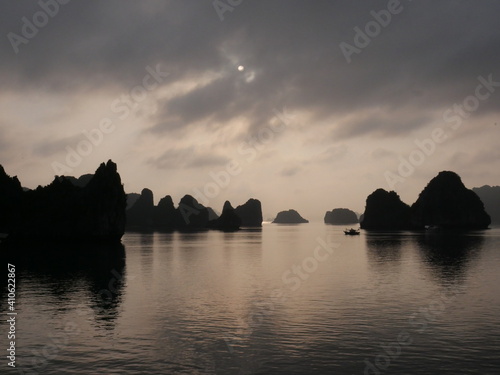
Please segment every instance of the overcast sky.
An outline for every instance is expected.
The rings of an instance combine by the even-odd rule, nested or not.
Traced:
[[[379,187],[396,190],[405,202],[412,204],[428,181],[443,169],[458,172],[467,186],[500,185],[500,54],[499,1],[337,1],[251,0],[99,1],[59,0],[25,1],[3,0],[0,15],[0,162],[10,175],[17,175],[25,187],[49,184],[57,173],[78,176],[93,172],[101,162],[111,159],[116,162],[127,192],[139,192],[146,186],[154,191],[156,201],[169,193],[177,203],[184,194],[208,193],[198,200],[220,211],[226,199],[237,205],[252,197],[262,200],[265,217],[274,217],[279,210],[294,208],[309,220],[321,220],[326,210],[344,206],[362,213],[367,195]]]

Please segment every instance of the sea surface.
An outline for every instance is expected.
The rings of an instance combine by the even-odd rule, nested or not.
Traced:
[[[0,364],[0,374],[316,374],[500,374],[500,228],[465,234],[437,234],[409,232],[368,233],[363,230],[359,236],[345,236],[342,227],[322,224],[280,225],[265,223],[262,229],[249,229],[231,233],[213,231],[194,233],[127,233],[122,240],[122,246],[40,245],[2,249],[3,279],[7,278],[7,262],[16,266],[16,369],[9,368],[5,354]],[[8,353],[7,283],[4,279],[0,298],[2,317],[1,350]]]

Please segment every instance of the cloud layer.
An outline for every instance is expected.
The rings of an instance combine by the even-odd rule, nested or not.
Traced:
[[[113,156],[123,173],[127,189],[137,191],[146,185],[161,194],[182,195],[209,182],[209,172],[223,169],[230,160],[240,160],[243,169],[213,202],[221,206],[225,197],[234,197],[238,203],[255,194],[267,204],[271,214],[282,208],[301,208],[317,218],[337,204],[361,210],[368,190],[387,186],[384,171],[396,171],[399,162],[413,151],[415,139],[428,137],[437,126],[448,129],[442,113],[474,94],[480,75],[500,82],[499,57],[498,1],[444,1],[398,1],[349,2],[281,0],[244,2],[219,16],[212,1],[68,1],[12,2],[5,2],[0,13],[0,80],[1,86],[0,161],[10,173],[19,175],[26,184],[46,183],[53,177],[53,161],[64,163],[68,147],[76,148],[84,138],[82,131],[97,128],[104,117],[112,120],[116,130],[109,134],[71,172],[77,175],[94,170],[98,162]],[[451,168],[462,174],[467,185],[499,184],[496,145],[500,128],[500,92],[494,92],[473,111],[469,111],[460,129],[448,132],[449,136],[405,182],[396,187],[410,202],[437,171]],[[273,132],[270,142],[258,138],[263,129],[272,129],[277,112],[286,107],[295,116],[283,132]],[[388,21],[361,49],[356,42],[357,29],[369,34],[377,13]],[[148,66],[168,73],[154,89],[141,91]],[[262,181],[291,193],[276,202]],[[240,148],[246,141],[256,152],[256,157],[248,163]],[[360,51],[351,55],[348,63],[339,45],[346,42]],[[313,203],[293,203],[318,194],[324,198]],[[397,4],[399,12],[387,18],[388,3]],[[157,173],[166,173],[177,182],[165,184]],[[116,111],[116,101],[130,109],[128,114]],[[355,192],[344,198],[347,186],[347,177]],[[309,187],[300,180],[309,175]]]

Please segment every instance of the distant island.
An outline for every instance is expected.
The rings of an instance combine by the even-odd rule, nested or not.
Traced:
[[[433,178],[420,194],[417,200],[411,207],[401,201],[399,196],[394,191],[388,192],[383,189],[378,189],[367,198],[365,210],[360,228],[374,230],[402,230],[423,229],[427,227],[446,229],[463,230],[487,229],[492,220],[485,210],[483,203],[476,193],[466,188],[458,175],[450,171],[443,171]]]
[[[329,224],[341,225],[356,224],[358,223],[358,218],[355,212],[346,208],[336,208],[331,211],[327,211],[324,218],[324,223]]]
[[[234,231],[240,229],[241,223],[242,225],[242,220],[228,200],[224,204],[221,216],[213,220],[209,220],[207,226],[210,228],[226,231]]]
[[[261,203],[259,200],[250,198],[245,204],[236,207],[235,210],[236,214],[241,218],[241,227],[261,227],[263,222],[262,209]]]
[[[291,209],[287,211],[282,211],[278,213],[276,217],[273,221],[272,223],[285,224],[293,224],[308,223],[309,221],[303,218],[296,210]]]
[[[0,233],[7,234],[7,241],[25,241],[66,240],[115,242],[120,240],[126,230],[145,231],[184,231],[214,229],[226,231],[238,230],[242,227],[261,227],[263,222],[261,202],[256,199],[250,199],[245,203],[234,208],[229,201],[225,201],[220,217],[212,208],[203,206],[192,195],[184,195],[176,208],[170,195],[165,196],[155,205],[152,191],[146,188],[139,194],[133,193],[126,195],[116,165],[110,160],[99,166],[95,173],[76,177],[56,176],[50,185],[32,190],[23,188],[17,177],[10,177],[0,165]],[[367,197],[365,210],[360,219],[361,228],[369,230],[419,230],[429,227],[462,230],[487,229],[491,222],[490,211],[495,221],[499,221],[500,187],[485,186],[471,190],[466,188],[458,175],[450,171],[442,171],[430,181],[420,194],[416,202],[410,206],[402,202],[397,192],[378,189]],[[326,212],[324,222],[328,224],[354,224],[358,222],[356,213],[346,208],[337,208]],[[272,223],[285,224],[309,223],[296,210],[290,209],[278,213]],[[487,210],[479,195],[487,202]]]
[[[181,200],[177,208],[175,208],[172,198],[168,195],[161,199],[157,206],[154,205],[153,192],[149,189],[143,189],[140,195],[126,212],[127,220],[127,230],[146,231],[196,230],[205,229],[236,230],[242,227],[260,227],[262,224],[262,210],[260,201],[255,199],[249,199],[246,203],[235,208],[232,207],[230,202],[226,201],[223,208],[220,218],[212,208],[203,206],[193,197],[189,195],[185,195]]]

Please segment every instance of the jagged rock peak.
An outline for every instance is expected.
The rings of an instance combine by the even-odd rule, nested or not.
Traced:
[[[193,196],[189,195],[186,195],[182,197],[179,203],[179,205],[183,204],[194,208],[198,207],[202,208],[203,207]]]
[[[488,227],[491,222],[491,218],[486,212],[483,203],[476,193],[466,188],[458,174],[450,171],[442,171],[430,181],[420,194],[417,200],[412,206],[412,220],[415,225],[420,226],[437,226],[445,228],[460,229],[483,229]]]
[[[363,220],[360,224],[361,228],[375,230],[400,230],[411,229],[411,211],[409,206],[402,201],[397,193],[393,191],[389,192],[383,189],[379,188],[367,197],[365,211],[363,215]]]
[[[223,214],[226,211],[230,211],[234,210],[234,209],[229,201],[225,201],[223,208]]]
[[[242,221],[241,225],[247,227],[261,227],[263,219],[262,214],[262,210],[261,203],[259,200],[251,198],[246,203],[235,208],[235,211]]]
[[[154,204],[154,197],[153,193],[150,189],[146,188],[144,188],[141,192],[141,196],[140,198],[143,204],[147,204],[153,206]]]
[[[58,241],[62,240],[95,241],[119,241],[124,233],[126,198],[116,164],[110,160],[106,164],[102,163],[86,186],[80,187],[73,185],[70,180],[64,177],[55,177],[52,183],[44,187],[39,186],[37,189],[23,192],[21,198],[15,206],[11,207],[10,213],[19,213],[11,222],[8,229],[8,240]]]
[[[169,195],[167,195],[159,201],[158,206],[159,207],[174,207],[174,205],[172,197]]]

